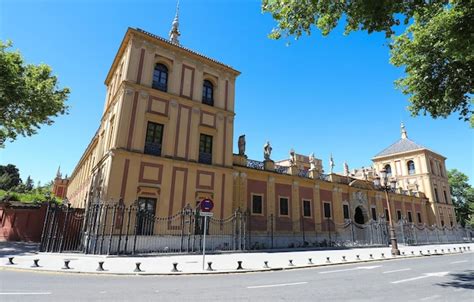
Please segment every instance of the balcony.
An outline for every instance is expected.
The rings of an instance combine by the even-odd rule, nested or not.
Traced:
[[[208,153],[200,152],[199,155],[199,160],[198,158],[199,163],[208,164],[212,164],[212,153]]]
[[[161,144],[151,143],[145,143],[144,153],[156,156],[161,156],[162,145]]]

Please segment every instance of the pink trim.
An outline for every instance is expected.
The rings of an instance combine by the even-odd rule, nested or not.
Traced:
[[[128,138],[127,143],[127,149],[130,149],[132,144],[133,133],[134,129],[136,114],[138,99],[138,92],[135,92],[135,93],[132,106],[132,111],[130,121]]]
[[[198,189],[213,190],[214,188],[214,179],[215,173],[213,172],[205,171],[201,170],[197,170],[196,177],[196,188]],[[200,175],[207,175],[211,176],[211,184],[210,186],[200,185],[199,179],[200,181]]]
[[[182,105],[180,104],[178,108],[178,114],[176,132],[175,145],[175,149],[174,156],[178,158],[178,146],[180,129],[181,115],[182,108],[184,108],[188,109],[188,121],[186,137],[186,143],[185,158],[188,159],[189,149],[190,128],[191,120],[192,108],[189,106]]]
[[[143,67],[144,56],[145,54],[145,49],[141,49],[141,53],[140,55],[138,71],[137,78],[137,84],[139,84],[141,83],[141,79]]]
[[[216,127],[216,114],[209,112],[205,111],[201,111],[200,114],[200,125],[206,126],[214,128]],[[212,125],[206,124],[203,121],[203,116],[204,114],[211,115],[213,118],[213,123]]]
[[[225,196],[225,182],[226,176],[224,172],[222,175],[221,198],[221,209],[220,218],[223,219],[224,219],[224,214]]]
[[[139,178],[139,182],[146,183],[157,184],[161,184],[162,180],[163,166],[164,165],[152,163],[146,162],[141,162],[140,169]],[[144,174],[145,167],[152,167],[159,168],[158,177],[158,179],[146,179],[143,174]]]
[[[128,159],[125,160],[125,161],[123,173],[122,180],[120,198],[124,199],[125,197],[127,180],[128,178],[128,173],[130,160]]]
[[[184,173],[183,190],[183,194],[181,203],[182,203],[181,209],[184,208],[186,199],[187,178],[188,170],[187,168],[183,168],[173,167],[172,176],[171,191],[170,198],[169,211],[168,216],[173,216],[174,196],[176,180],[176,172],[179,171],[185,172]]]
[[[192,67],[184,64],[182,66],[181,80],[180,95],[180,96],[185,98],[192,99],[193,99],[194,80],[195,68]],[[188,69],[192,71],[191,79],[190,96],[183,95],[184,83],[184,79],[185,69]]]
[[[168,100],[153,96],[149,96],[148,104],[147,109],[148,112],[151,113],[164,116],[168,116],[169,112],[169,102]],[[165,111],[164,113],[152,110],[152,103],[155,101],[165,103]]]

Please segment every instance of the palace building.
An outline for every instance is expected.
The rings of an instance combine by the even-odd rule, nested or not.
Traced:
[[[349,171],[347,164],[344,173],[334,173],[332,159],[329,173],[324,174],[322,161],[313,155],[305,156],[291,151],[288,159],[272,161],[270,142],[265,145],[262,161],[248,159],[245,153],[245,135],[238,139],[239,154],[233,154],[236,80],[240,72],[225,64],[182,46],[179,42],[179,22],[176,14],[168,40],[140,29],[129,28],[125,34],[105,80],[107,90],[102,118],[98,129],[67,181],[67,198],[73,207],[86,208],[91,203],[121,203],[127,206],[135,202],[140,209],[158,217],[168,217],[180,211],[189,204],[194,207],[203,199],[208,198],[214,201],[214,217],[224,219],[239,209],[248,211],[253,231],[295,232],[301,228],[314,229],[321,232],[330,231],[333,224],[342,224],[349,219],[361,225],[389,217],[385,193],[374,186],[373,180],[384,168],[390,178],[396,179],[399,188],[389,194],[393,220],[404,219],[411,223],[422,225],[454,226],[456,221],[448,183],[444,157],[410,140],[403,125],[400,139],[373,158],[373,167]],[[65,182],[58,179],[54,182],[64,186]],[[61,187],[61,195],[66,188]]]

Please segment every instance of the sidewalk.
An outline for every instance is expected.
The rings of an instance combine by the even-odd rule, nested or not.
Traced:
[[[300,251],[282,252],[261,252],[206,255],[205,270],[208,266],[207,262],[212,262],[212,271],[202,270],[202,255],[145,256],[141,257],[107,256],[72,254],[31,253],[31,245],[27,248],[21,248],[15,243],[16,249],[9,249],[10,243],[2,243],[0,245],[0,250],[3,257],[0,261],[0,269],[15,269],[58,272],[67,273],[90,273],[124,275],[165,275],[188,274],[231,273],[277,270],[310,267],[325,265],[386,260],[394,259],[391,255],[389,247],[377,248],[361,248],[334,250]],[[458,253],[462,252],[467,253],[474,252],[474,243],[460,243],[456,244],[444,244],[417,246],[399,246],[402,255],[395,258],[407,258]],[[104,261],[103,267],[105,271],[97,271],[99,261]],[[141,263],[141,272],[134,272],[137,262]],[[34,259],[39,259],[39,267],[31,267]],[[69,260],[69,269],[63,269],[65,260]],[[238,261],[242,261],[243,270],[237,270]],[[177,263],[178,272],[172,272],[173,263]],[[8,257],[13,257],[14,265],[8,265]],[[268,261],[268,268],[264,268],[264,261]],[[309,264],[310,257],[313,264]],[[328,256],[330,262],[326,261]]]

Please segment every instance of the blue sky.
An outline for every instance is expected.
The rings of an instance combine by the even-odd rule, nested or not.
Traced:
[[[333,154],[337,171],[341,171],[345,160],[351,168],[371,165],[370,158],[400,137],[400,122],[404,121],[411,139],[447,157],[447,168],[456,168],[469,175],[472,184],[474,179],[473,150],[473,130],[454,116],[447,119],[434,120],[429,117],[412,118],[407,110],[407,97],[394,88],[394,80],[403,75],[403,70],[390,66],[387,44],[383,34],[354,33],[345,37],[340,26],[328,37],[323,37],[317,32],[286,45],[286,41],[268,40],[267,35],[275,24],[270,15],[261,13],[260,2],[250,0],[216,1],[181,0],[180,18],[181,44],[232,66],[242,72],[236,84],[236,112],[234,142],[240,134],[246,134],[248,158],[263,160],[262,147],[266,140],[272,141],[274,159],[287,158],[290,147],[303,154],[315,153],[328,171],[328,157]],[[60,85],[70,87],[72,91],[68,103],[71,107],[69,115],[57,118],[54,126],[45,126],[33,137],[19,139],[0,151],[0,164],[12,163],[19,167],[23,180],[29,175],[43,183],[53,178],[59,164],[64,173],[71,173],[98,126],[105,97],[105,87],[103,82],[127,27],[138,27],[166,38],[175,12],[175,1],[99,1],[42,1],[2,0],[0,4],[0,40],[11,39],[29,63],[48,63],[60,80]]]

